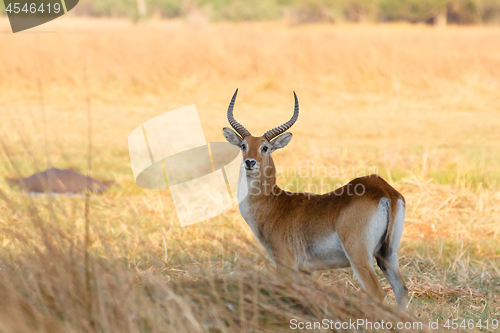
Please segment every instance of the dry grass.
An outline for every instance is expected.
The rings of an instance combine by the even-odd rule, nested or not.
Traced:
[[[93,119],[93,175],[118,181],[106,195],[91,197],[90,281],[87,288],[84,252],[85,233],[84,198],[28,198],[0,183],[0,245],[0,332],[104,331],[189,332],[284,331],[290,320],[352,319],[422,321],[456,319],[498,319],[500,312],[500,177],[499,162],[500,113],[500,29],[479,27],[435,29],[423,26],[398,25],[368,26],[333,26],[319,25],[288,27],[276,23],[208,25],[202,28],[188,26],[181,22],[151,22],[135,25],[119,21],[61,19],[36,30],[53,30],[57,33],[0,35],[0,137],[5,146],[0,163],[0,175],[28,174],[50,163],[59,167],[72,167],[86,173],[87,125],[85,73],[89,80]],[[253,132],[260,133],[289,118],[293,103],[291,91],[296,90],[301,103],[301,117],[293,129],[294,141],[282,152],[275,153],[277,165],[309,169],[312,177],[281,177],[279,183],[300,186],[346,182],[359,167],[373,167],[405,195],[408,203],[406,224],[401,249],[401,263],[411,296],[408,316],[396,312],[391,291],[386,306],[370,303],[349,270],[331,271],[292,281],[277,278],[269,261],[235,208],[214,219],[183,228],[179,227],[169,191],[142,190],[135,185],[129,165],[127,138],[132,129],[154,116],[194,102],[197,106],[207,141],[222,141],[221,127],[226,126],[225,110],[234,88],[241,88],[235,116]],[[311,173],[318,166],[337,167],[340,172],[326,180]],[[8,29],[6,21],[0,21],[0,31]]]

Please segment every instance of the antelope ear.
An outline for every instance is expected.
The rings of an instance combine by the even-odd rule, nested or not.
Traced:
[[[235,133],[232,129],[226,127],[224,128],[223,129],[223,134],[227,141],[232,144],[238,146],[240,146],[242,142],[242,140],[240,136]]]
[[[270,142],[270,143],[272,146],[273,151],[280,149],[284,147],[290,142],[292,138],[292,134],[290,133],[284,133],[275,139]]]

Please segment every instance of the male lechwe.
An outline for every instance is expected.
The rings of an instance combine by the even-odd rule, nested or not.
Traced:
[[[235,91],[229,106],[227,114],[230,125],[235,129],[223,128],[223,134],[228,142],[239,147],[242,151],[243,159],[238,187],[239,207],[241,214],[259,241],[276,264],[279,271],[285,271],[289,268],[305,272],[315,270],[341,268],[351,266],[364,289],[371,297],[379,301],[383,301],[384,293],[375,273],[373,263],[374,257],[394,291],[399,309],[406,308],[407,289],[399,271],[398,250],[403,231],[405,216],[405,199],[401,194],[381,178],[376,175],[358,178],[330,193],[319,195],[308,193],[295,193],[282,190],[276,183],[276,169],[271,155],[275,150],[285,147],[292,139],[292,133],[285,133],[297,120],[299,113],[299,105],[297,97],[294,92],[295,106],[292,118],[287,122],[267,132],[262,136],[252,136],[249,131],[234,119],[233,108],[238,90]]]

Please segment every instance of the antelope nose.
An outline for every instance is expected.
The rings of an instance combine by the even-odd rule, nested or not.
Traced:
[[[252,159],[246,159],[245,162],[248,169],[250,169],[256,165],[256,161]]]

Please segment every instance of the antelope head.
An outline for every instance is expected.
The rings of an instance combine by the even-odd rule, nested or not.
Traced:
[[[284,147],[292,140],[292,133],[284,133],[296,122],[299,112],[299,106],[297,97],[294,91],[295,106],[292,118],[287,122],[279,126],[268,131],[261,136],[252,136],[246,128],[234,119],[233,112],[234,105],[238,90],[237,88],[232,98],[227,113],[228,120],[234,131],[228,127],[223,128],[223,134],[227,141],[232,144],[237,146],[241,149],[243,157],[243,166],[248,180],[252,182],[251,188],[259,188],[264,187],[267,193],[275,185],[276,175],[275,166],[271,154],[275,151]]]

